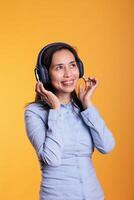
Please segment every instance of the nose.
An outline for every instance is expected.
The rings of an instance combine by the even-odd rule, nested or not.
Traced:
[[[69,67],[65,67],[64,73],[64,77],[70,77],[71,75],[71,69]]]

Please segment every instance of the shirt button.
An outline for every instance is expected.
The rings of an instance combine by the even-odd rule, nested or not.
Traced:
[[[80,183],[83,183],[83,181],[84,180],[80,179]]]

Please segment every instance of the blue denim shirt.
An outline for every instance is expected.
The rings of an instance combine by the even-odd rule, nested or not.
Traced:
[[[25,108],[24,116],[26,131],[28,137],[36,152],[40,164],[41,174],[41,179],[39,195],[41,200],[104,200],[104,192],[100,184],[96,174],[94,166],[92,162],[92,155],[95,148],[104,155],[109,152],[115,147],[115,141],[111,132],[107,126],[105,122],[95,105],[93,105],[81,112],[79,108],[77,108],[71,103],[65,104],[61,104],[60,109],[52,109],[46,110],[38,103],[32,103]]]

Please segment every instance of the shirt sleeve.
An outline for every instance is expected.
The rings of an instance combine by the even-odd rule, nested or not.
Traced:
[[[104,120],[97,109],[94,105],[93,105],[89,107],[80,113],[84,121],[89,128],[90,130],[91,136],[92,136],[95,147],[102,153],[104,153],[104,154],[109,152],[113,149],[115,145],[115,141],[113,136],[111,132],[107,126]]]
[[[61,157],[63,145],[63,137],[62,137],[64,125],[62,122],[62,119],[63,117],[60,111],[61,110],[51,109],[49,110],[48,119],[47,123],[44,122],[40,116],[40,115],[33,111],[26,109],[24,113],[24,117],[26,132],[29,139],[35,149],[38,156],[45,164],[53,166],[57,166],[60,165],[61,161]]]

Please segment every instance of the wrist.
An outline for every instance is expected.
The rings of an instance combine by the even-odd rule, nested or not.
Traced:
[[[93,106],[93,103],[91,101],[83,105],[83,108],[86,109],[89,107]]]
[[[60,105],[58,106],[56,106],[51,109],[54,109],[59,110],[60,109]]]

